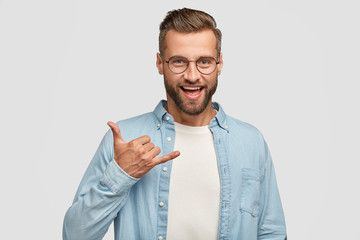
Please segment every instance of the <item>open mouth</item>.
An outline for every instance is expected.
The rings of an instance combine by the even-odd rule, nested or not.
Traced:
[[[203,91],[203,87],[197,86],[191,86],[193,87],[187,86],[182,86],[181,88],[184,93],[184,94],[188,99],[195,100],[199,99],[201,96]]]

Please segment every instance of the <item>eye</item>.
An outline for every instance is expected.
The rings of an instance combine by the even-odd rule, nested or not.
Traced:
[[[173,58],[175,59],[171,59],[170,63],[176,66],[188,65],[187,64],[187,60],[183,58]]]
[[[215,62],[215,60],[211,58],[201,58],[197,61],[197,65],[200,67],[208,67],[214,64]]]

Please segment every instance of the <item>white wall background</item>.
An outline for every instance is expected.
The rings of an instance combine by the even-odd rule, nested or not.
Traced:
[[[205,10],[214,16],[223,34],[223,48],[224,66],[215,100],[220,102],[228,114],[254,125],[262,131],[271,149],[286,217],[289,238],[293,240],[316,239],[358,239],[360,234],[359,153],[359,112],[360,18],[358,1],[307,0],[299,1],[272,0],[264,1],[138,1],[32,0],[0,0],[0,122],[0,173],[1,195],[0,201],[1,239],[61,239],[63,217],[72,200],[81,178],[107,128],[106,121],[118,120],[153,110],[160,99],[165,97],[162,76],[158,75],[155,66],[157,47],[158,26],[168,10],[185,6]],[[105,239],[113,239],[111,228]]]

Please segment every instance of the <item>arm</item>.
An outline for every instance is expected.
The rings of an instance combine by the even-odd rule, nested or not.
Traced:
[[[142,136],[127,143],[122,138],[119,127],[115,123],[109,122],[112,131],[107,133],[103,139],[81,182],[72,205],[67,212],[65,216],[63,228],[63,240],[102,239],[111,223],[125,203],[132,186],[143,176],[155,166],[177,157],[180,153],[176,151],[164,156],[156,157],[161,151],[159,147],[155,147],[149,136]]]
[[[138,179],[131,177],[122,170],[113,159],[113,140],[110,130],[103,139],[84,175],[76,194],[72,205],[68,210],[65,216],[63,227],[63,240],[79,240],[84,239],[88,240],[95,239],[102,239],[111,223],[127,199],[132,185],[136,183]]]
[[[282,240],[286,239],[286,229],[284,215],[277,185],[274,167],[272,161],[270,153],[267,146],[265,141],[265,168],[264,177],[261,184],[260,214],[259,219],[258,235],[258,239],[277,240]]]

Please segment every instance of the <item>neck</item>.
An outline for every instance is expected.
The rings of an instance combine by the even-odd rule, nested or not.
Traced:
[[[169,114],[173,116],[175,122],[185,125],[192,126],[204,126],[209,125],[210,121],[214,118],[217,112],[212,107],[211,101],[210,99],[209,103],[203,112],[197,115],[190,115],[185,113],[178,108],[172,100],[168,98],[167,104],[165,108]]]

